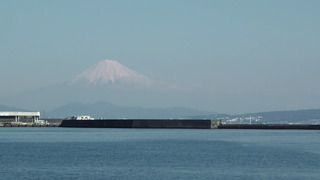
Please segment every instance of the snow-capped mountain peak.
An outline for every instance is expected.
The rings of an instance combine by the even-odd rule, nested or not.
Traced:
[[[81,73],[72,81],[72,83],[79,82],[83,82],[90,85],[96,85],[101,84],[99,85],[113,84],[117,82],[123,82],[131,84],[142,83],[150,83],[151,81],[150,79],[124,66],[118,62],[113,60],[103,60],[98,62]]]

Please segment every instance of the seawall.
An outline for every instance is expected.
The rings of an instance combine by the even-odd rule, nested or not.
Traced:
[[[217,127],[220,129],[287,129],[312,130],[320,130],[320,125],[301,124],[221,124]]]
[[[216,128],[218,124],[221,121],[213,120],[195,120],[165,119],[132,119],[124,120],[112,119],[108,119],[106,120],[63,120],[61,124],[60,123],[60,127],[67,127],[90,128],[161,128],[184,129],[207,129]]]
[[[300,124],[221,124],[221,120],[209,120],[195,119],[191,120],[181,119],[127,119],[123,120],[119,119],[105,119],[103,120],[63,120],[59,127],[86,128],[151,128],[184,129],[276,129],[286,129],[309,130],[320,130],[320,125]]]

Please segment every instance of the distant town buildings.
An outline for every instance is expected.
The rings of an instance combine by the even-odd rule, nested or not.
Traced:
[[[262,123],[262,116],[252,116],[244,117],[246,116],[243,116],[239,117],[224,117],[220,119],[222,119],[224,123],[229,124],[257,124]]]

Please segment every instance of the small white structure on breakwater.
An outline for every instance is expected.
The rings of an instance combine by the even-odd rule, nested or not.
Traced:
[[[0,110],[0,121],[5,122],[13,121],[14,122],[19,122],[24,121],[22,122],[31,121],[33,123],[37,123],[41,120],[39,120],[40,116],[40,112],[1,112]]]
[[[93,120],[95,119],[89,116],[86,116],[82,115],[80,116],[73,116],[65,118],[68,120]]]

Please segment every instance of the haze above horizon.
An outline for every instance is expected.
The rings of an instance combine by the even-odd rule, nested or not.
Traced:
[[[69,81],[87,68],[101,60],[108,59],[116,60],[123,65],[152,79],[176,84],[188,90],[186,94],[188,99],[181,97],[181,101],[170,102],[175,105],[224,113],[241,113],[279,110],[316,109],[320,108],[320,85],[317,80],[320,75],[320,1],[313,0],[305,1],[295,0],[271,1],[213,1],[209,0],[197,1],[186,0],[168,1],[130,0],[98,1],[73,0],[67,1],[40,1],[36,0],[24,1],[2,1],[0,8],[0,98],[13,93],[23,92],[60,82]]]

